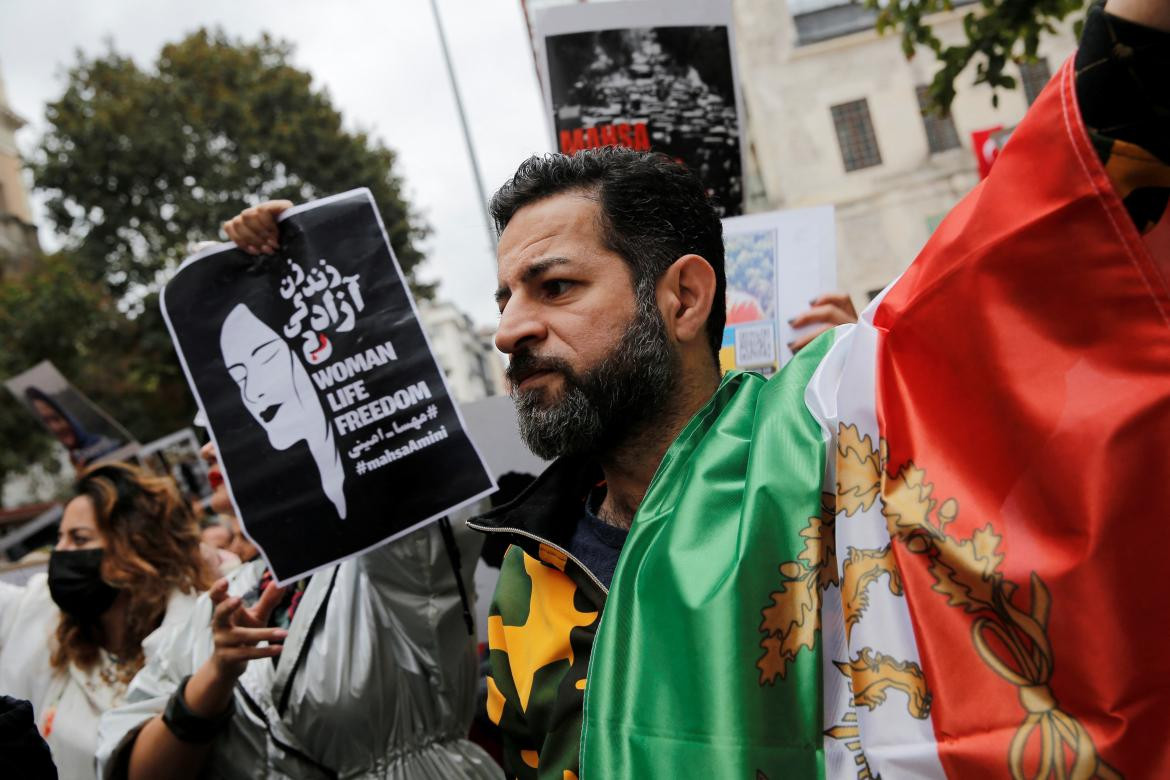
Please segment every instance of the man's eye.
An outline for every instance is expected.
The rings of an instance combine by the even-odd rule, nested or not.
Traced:
[[[574,283],[567,280],[547,280],[541,284],[545,292],[549,297],[557,297],[564,294],[571,288]]]

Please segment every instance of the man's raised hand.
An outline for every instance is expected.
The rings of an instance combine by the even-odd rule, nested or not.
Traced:
[[[279,250],[277,219],[281,213],[293,206],[293,202],[286,200],[273,200],[246,209],[223,225],[224,230],[231,241],[249,254],[273,253]]]
[[[812,300],[809,309],[790,320],[789,324],[794,330],[815,325],[816,327],[796,338],[789,344],[789,348],[795,353],[808,344],[823,332],[841,324],[856,323],[858,316],[848,293],[826,293]]]

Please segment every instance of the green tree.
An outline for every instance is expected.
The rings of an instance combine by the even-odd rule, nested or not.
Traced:
[[[34,269],[22,274],[8,274],[0,279],[0,377],[10,377],[45,359],[50,361],[74,384],[144,443],[189,425],[196,410],[173,350],[155,295],[144,302],[142,316],[127,318],[103,282],[87,280],[76,273],[76,259],[62,253],[45,257]],[[53,469],[55,441],[17,399],[5,390],[0,393],[0,486],[7,476],[37,463]]]
[[[394,152],[362,132],[348,132],[325,91],[313,87],[310,75],[290,65],[292,46],[264,35],[254,44],[228,38],[222,31],[200,30],[165,48],[148,70],[112,50],[91,59],[79,53],[62,98],[47,105],[47,128],[31,165],[38,188],[46,192],[49,221],[66,238],[68,250],[88,279],[104,279],[119,298],[139,285],[153,286],[181,260],[192,242],[218,237],[221,222],[257,200],[284,198],[299,202],[359,186],[371,188],[402,269],[411,280],[422,256],[416,245],[426,229],[404,200]]]
[[[0,278],[0,342],[0,377],[6,378],[25,370],[41,360],[49,359],[66,375],[73,375],[85,362],[90,340],[102,333],[110,323],[122,320],[103,285],[79,279],[68,258],[57,255],[41,259],[33,270],[23,274],[7,274]],[[0,479],[0,487],[9,474],[20,472],[35,463],[55,468],[56,460],[51,457],[54,440],[12,394],[4,390],[0,395]]]
[[[876,28],[880,32],[895,31],[900,34],[903,52],[907,58],[912,58],[918,47],[925,47],[934,53],[939,65],[928,91],[933,111],[946,114],[955,98],[955,82],[966,68],[973,63],[975,68],[974,84],[988,84],[992,89],[992,103],[998,105],[998,89],[1015,89],[1017,81],[1007,70],[1008,63],[1035,61],[1041,35],[1054,33],[1058,23],[1085,7],[1085,0],[980,0],[963,17],[965,41],[947,46],[935,34],[927,18],[930,14],[953,9],[955,0],[863,0],[865,6],[877,12]]]

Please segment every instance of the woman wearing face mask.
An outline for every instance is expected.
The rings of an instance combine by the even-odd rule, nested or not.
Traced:
[[[34,578],[23,588],[0,584],[0,691],[32,702],[37,723],[63,778],[94,777],[98,722],[103,712],[121,703],[130,681],[154,651],[154,643],[165,627],[185,619],[199,592],[210,587],[213,577],[200,553],[197,522],[170,480],[149,477],[130,465],[106,463],[87,468],[78,479],[75,497],[66,505],[47,573]]]

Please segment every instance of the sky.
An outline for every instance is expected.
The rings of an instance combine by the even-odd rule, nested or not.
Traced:
[[[24,154],[32,150],[44,126],[44,105],[63,94],[66,70],[79,50],[90,56],[104,52],[109,41],[120,54],[131,56],[140,67],[150,67],[162,46],[200,27],[221,27],[231,36],[253,41],[264,31],[295,44],[294,64],[313,75],[314,86],[326,88],[349,129],[367,130],[398,152],[399,172],[406,181],[406,195],[434,231],[422,246],[429,259],[419,277],[440,282],[439,297],[453,302],[483,326],[499,320],[492,296],[496,285],[494,252],[484,220],[428,0],[199,0],[195,2],[0,0],[0,69],[12,109],[30,123],[16,136]],[[489,193],[507,179],[524,157],[552,149],[520,0],[437,0],[485,185]],[[60,244],[42,218],[36,192],[32,192],[34,216],[40,224],[42,244],[51,249]]]

